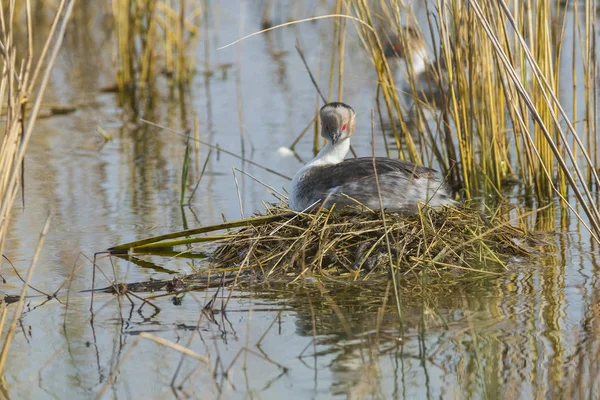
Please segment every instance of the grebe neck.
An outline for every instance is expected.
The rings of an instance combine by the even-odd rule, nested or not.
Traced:
[[[348,137],[339,141],[333,146],[329,141],[326,145],[317,155],[312,161],[307,164],[307,166],[318,166],[336,164],[342,162],[345,158],[350,148],[350,141]]]

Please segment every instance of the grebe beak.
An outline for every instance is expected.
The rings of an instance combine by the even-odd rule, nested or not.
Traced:
[[[335,145],[339,140],[341,136],[341,132],[336,132],[331,134],[331,140],[333,145]]]

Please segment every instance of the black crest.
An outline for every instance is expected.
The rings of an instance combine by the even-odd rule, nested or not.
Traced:
[[[353,112],[354,112],[353,108],[346,104],[341,102],[332,102],[330,103],[326,104],[321,108],[321,112],[324,108],[328,107],[339,108],[345,108],[350,110]]]

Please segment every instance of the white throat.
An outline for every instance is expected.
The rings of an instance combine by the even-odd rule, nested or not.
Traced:
[[[317,156],[305,166],[309,167],[336,164],[342,162],[345,158],[350,148],[350,138],[346,138],[339,141],[333,146],[329,141],[326,145],[317,155]]]
[[[304,185],[303,180],[308,175],[312,168],[320,166],[331,165],[340,163],[345,159],[350,147],[350,138],[346,138],[339,141],[334,145],[328,142],[326,146],[318,153],[316,157],[299,170],[295,175],[292,181],[292,190],[289,199],[289,205],[292,210],[302,210],[311,204],[305,204],[305,200],[303,186]]]
[[[423,47],[414,52],[411,60],[412,64],[413,74],[417,76],[424,72],[428,63],[430,62],[430,58],[428,53],[425,47]]]
[[[425,47],[422,47],[413,52],[411,56],[410,65],[406,59],[400,59],[399,71],[401,75],[404,79],[408,79],[409,76],[417,77],[422,74],[426,70],[427,66],[430,62],[430,57]]]

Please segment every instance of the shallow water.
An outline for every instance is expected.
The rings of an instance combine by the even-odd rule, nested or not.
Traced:
[[[181,229],[236,219],[263,209],[262,201],[276,201],[262,185],[236,171],[240,191],[236,190],[233,168],[240,169],[282,192],[290,181],[215,150],[189,207],[179,207],[181,167],[185,152],[185,137],[140,123],[140,117],[183,132],[191,127],[197,117],[201,139],[242,155],[241,130],[245,157],[290,177],[302,164],[297,158],[280,156],[278,148],[289,145],[314,116],[317,97],[293,45],[299,40],[322,89],[328,90],[332,23],[326,20],[286,28],[246,40],[243,44],[216,52],[216,48],[260,28],[263,3],[257,1],[234,7],[211,5],[208,61],[205,56],[205,36],[198,42],[198,74],[187,91],[169,90],[163,81],[136,101],[99,90],[114,83],[113,44],[105,19],[87,11],[94,2],[81,2],[53,75],[46,102],[77,107],[76,113],[39,120],[25,162],[25,204],[16,205],[5,254],[24,276],[47,214],[53,214],[52,225],[31,284],[44,293],[54,293],[75,270],[71,286],[63,288],[57,299],[48,301],[31,290],[21,327],[12,345],[9,363],[0,387],[6,397],[30,398],[131,397],[189,397],[328,398],[334,396],[360,398],[536,397],[563,396],[562,387],[571,375],[581,328],[591,325],[589,308],[598,294],[598,265],[592,243],[573,218],[567,220],[559,210],[548,212],[549,225],[565,227],[556,237],[559,251],[532,265],[520,265],[510,274],[451,282],[436,291],[400,285],[401,319],[392,289],[385,283],[321,286],[309,283],[293,290],[283,285],[248,285],[234,291],[213,289],[188,293],[180,300],[161,292],[140,310],[141,303],[101,292],[90,298],[92,263],[93,254],[116,244]],[[375,107],[376,73],[350,26],[343,99],[359,111],[354,149],[361,155],[371,154],[369,110]],[[141,267],[125,260],[100,258],[96,286],[161,279],[192,272],[201,262],[167,258],[157,260],[163,270]],[[273,24],[331,11],[324,5],[274,6]],[[210,366],[139,335],[143,332],[175,342],[211,359]],[[193,190],[209,152],[202,144],[194,155],[186,192]],[[6,261],[1,272],[6,281],[1,291],[18,295],[21,283]],[[312,130],[295,148],[304,162],[312,157]],[[115,138],[106,143],[96,128],[109,132]],[[380,133],[374,146],[384,155]],[[213,298],[211,314],[202,309]],[[593,393],[594,378],[587,383]],[[223,72],[217,67],[233,64]]]

